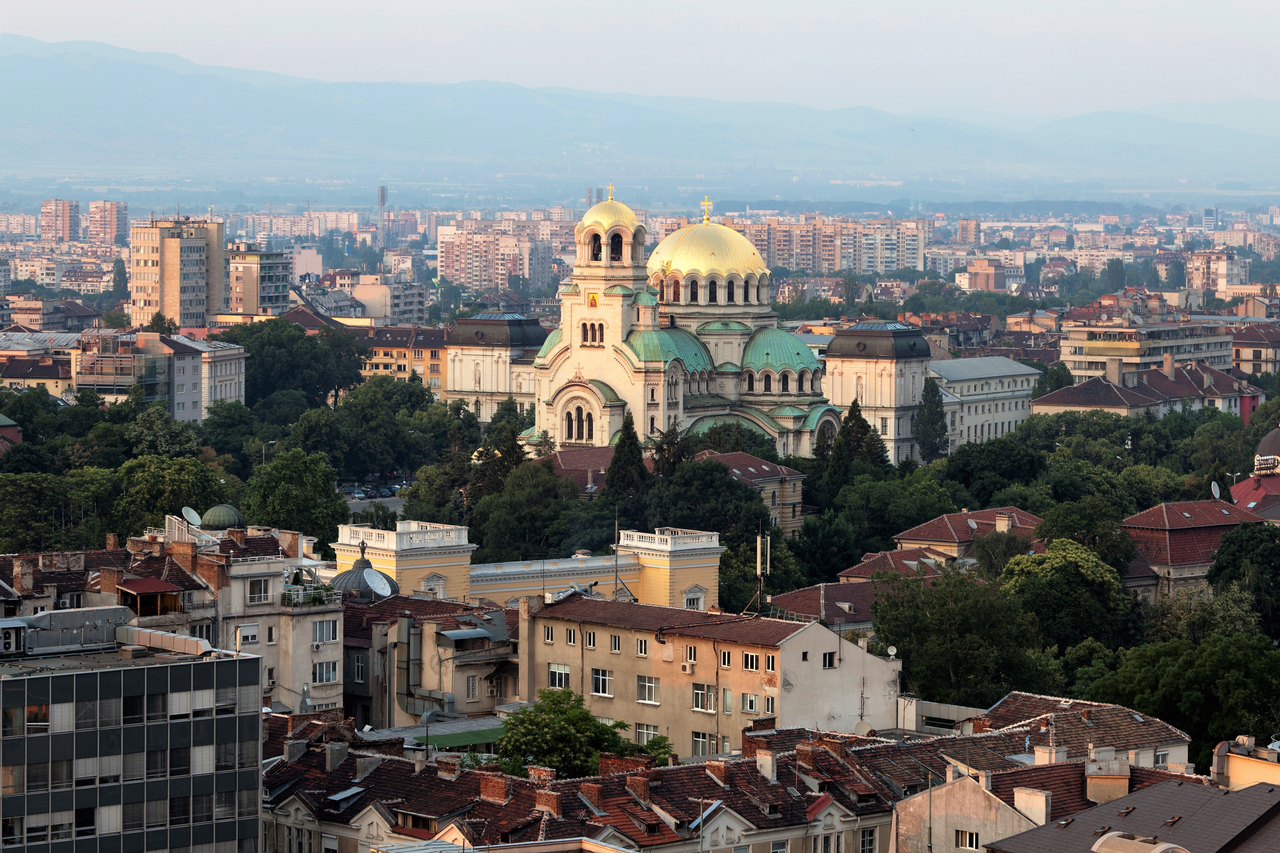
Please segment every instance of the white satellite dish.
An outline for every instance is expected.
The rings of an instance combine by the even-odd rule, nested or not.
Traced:
[[[1214,480],[1211,484],[1211,492],[1214,499],[1221,499],[1221,490],[1218,483]]]
[[[202,523],[202,519],[199,513],[190,507],[183,507],[181,511],[183,516],[187,522],[196,527],[200,527]]]
[[[854,725],[853,732],[856,735],[865,737],[870,734],[873,730],[872,726],[865,720],[860,720]]]
[[[392,590],[386,578],[379,572],[372,568],[368,568],[363,571],[363,576],[366,582],[373,592],[384,597],[388,597],[392,595]]]
[[[978,526],[975,520],[969,518],[967,521],[969,527],[974,530],[978,530]]]
[[[893,659],[897,652],[896,646],[888,646],[886,650],[890,658]]]

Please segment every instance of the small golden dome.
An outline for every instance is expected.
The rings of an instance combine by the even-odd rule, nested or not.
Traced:
[[[609,199],[598,203],[589,209],[580,221],[579,227],[584,228],[597,225],[602,231],[607,233],[610,228],[620,225],[632,232],[640,226],[640,222],[631,209],[627,205],[614,200],[610,191]]]
[[[674,273],[682,276],[692,273],[704,276],[713,273],[724,275],[735,274],[739,276],[768,274],[768,270],[761,255],[746,237],[729,227],[705,221],[687,225],[665,238],[655,249],[649,259],[647,269],[650,276],[660,272],[665,276]]]

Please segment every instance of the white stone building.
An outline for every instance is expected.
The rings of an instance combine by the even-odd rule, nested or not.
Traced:
[[[935,361],[929,365],[929,372],[943,389],[958,398],[960,407],[957,427],[958,443],[981,441],[1008,434],[1031,415],[1032,392],[1041,372],[1006,357],[978,357]]]

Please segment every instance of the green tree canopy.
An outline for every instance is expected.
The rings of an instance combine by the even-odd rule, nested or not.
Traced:
[[[1178,639],[1199,643],[1211,635],[1260,634],[1260,616],[1254,608],[1253,596],[1232,580],[1218,594],[1206,595],[1202,590],[1182,589],[1161,597],[1151,618],[1146,637],[1148,642],[1160,642]]]
[[[1018,608],[1037,617],[1042,641],[1063,650],[1091,636],[1111,647],[1117,645],[1129,606],[1130,596],[1126,593],[1117,571],[1103,562],[1089,548],[1067,539],[1051,541],[1045,554],[1015,556],[1008,561],[1002,576],[1002,595],[1016,603]]]
[[[528,766],[540,766],[555,769],[559,777],[576,778],[597,774],[599,767],[599,753],[604,752],[627,755],[634,753],[634,747],[619,734],[629,726],[619,721],[611,726],[599,721],[586,709],[583,696],[569,689],[559,690],[540,690],[536,701],[507,717],[504,735],[497,744],[497,753],[505,771],[513,775],[526,776]]]
[[[179,516],[183,507],[188,505],[201,512],[223,501],[223,489],[213,470],[193,458],[146,455],[126,461],[119,469],[122,497],[118,505],[118,514],[121,520],[121,532],[140,534],[144,527],[163,528],[165,515]]]
[[[322,553],[332,553],[329,544],[337,539],[338,525],[348,523],[349,511],[346,501],[335,489],[337,474],[324,454],[316,453],[309,456],[299,449],[295,448],[280,453],[268,463],[257,466],[247,484],[242,510],[248,523],[285,529],[316,537]]]
[[[1271,638],[1280,638],[1280,580],[1276,577],[1280,570],[1280,528],[1267,524],[1244,523],[1222,536],[1206,579],[1216,592],[1222,593],[1232,584],[1236,584],[1252,598],[1254,609],[1260,614],[1262,630]]]
[[[261,400],[280,390],[295,389],[303,392],[309,406],[325,405],[339,391],[355,387],[360,382],[363,359],[354,333],[348,330],[334,330],[326,327],[317,335],[309,335],[298,325],[284,318],[274,318],[266,321],[233,326],[219,333],[216,338],[244,347],[248,356],[245,369],[245,403],[252,408]]]
[[[1113,503],[1097,495],[1091,494],[1073,502],[1059,504],[1048,511],[1035,531],[1037,537],[1048,542],[1065,539],[1073,541],[1090,549],[1100,558],[1118,571],[1125,571],[1134,556],[1134,546],[1130,537],[1119,528],[1122,520]]]
[[[144,330],[148,332],[158,333],[167,335],[176,334],[179,330],[179,326],[177,322],[167,317],[161,312],[157,310]]]
[[[170,417],[163,405],[155,404],[142,411],[126,430],[126,436],[132,445],[134,454],[138,456],[153,455],[167,457],[194,456],[199,450],[199,435],[195,426],[187,422],[177,421]]]
[[[924,382],[915,423],[915,433],[920,454],[925,461],[929,462],[945,454],[948,449],[948,432],[941,391],[936,381],[931,377],[927,377]]]
[[[769,512],[755,489],[736,480],[724,464],[712,461],[684,463],[671,477],[655,481],[644,500],[645,512],[649,528],[676,527],[721,533],[721,544],[730,547],[749,542],[754,547],[755,535],[767,532],[770,526]]]
[[[565,516],[579,504],[577,488],[571,480],[557,477],[547,464],[526,462],[514,469],[506,478],[501,491],[484,497],[476,505],[472,514],[473,529],[477,531],[479,548],[473,558],[478,563],[543,559],[558,555],[567,531]]]

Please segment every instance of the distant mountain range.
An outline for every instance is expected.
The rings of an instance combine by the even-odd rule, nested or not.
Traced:
[[[778,103],[745,103],[524,87],[500,83],[329,83],[258,71],[198,65],[175,55],[132,51],[94,42],[49,43],[0,33],[0,171],[9,175],[187,176],[213,180],[237,177],[334,180],[469,181],[503,175],[511,180],[559,177],[572,183],[591,183],[599,174],[620,182],[684,185],[715,177],[745,186],[800,179],[857,195],[865,181],[902,181],[911,186],[1028,182],[1046,188],[1039,197],[1053,197],[1053,188],[1087,181],[1099,191],[1189,188],[1267,192],[1280,187],[1280,102],[1242,98],[1207,104],[1164,103],[1130,110],[1043,119],[1029,116],[956,113],[902,116],[867,108],[824,110]]]

